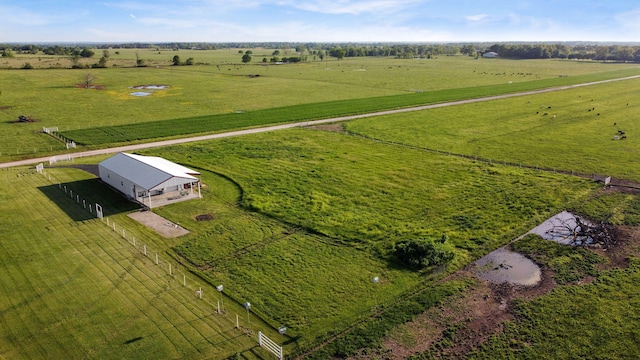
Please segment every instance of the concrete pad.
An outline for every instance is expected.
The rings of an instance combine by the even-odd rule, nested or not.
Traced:
[[[188,234],[189,231],[170,221],[150,211],[137,211],[139,212],[132,213],[127,216],[150,228],[166,238],[173,238]]]

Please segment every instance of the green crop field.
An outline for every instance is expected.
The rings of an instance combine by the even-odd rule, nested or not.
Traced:
[[[597,197],[598,184],[570,173],[595,173],[639,181],[637,124],[639,80],[626,80],[557,92],[357,120],[329,128],[302,128],[140,151],[192,167],[202,173],[203,198],[152,210],[191,232],[178,238],[166,238],[126,216],[138,208],[114,195],[87,172],[63,166],[97,163],[106,157],[86,158],[45,170],[50,179],[28,168],[0,169],[0,358],[229,358],[266,359],[272,356],[257,347],[256,333],[259,329],[284,345],[286,355],[298,356],[332,339],[310,358],[353,355],[361,347],[376,347],[387,332],[472,285],[466,281],[442,279],[486,253],[509,242],[554,213],[570,208],[627,226],[638,223],[638,203],[631,194]],[[21,70],[3,58],[0,88],[0,162],[68,152],[63,143],[39,131],[53,125],[82,146],[72,151],[172,137],[434,103],[622,77],[640,74],[638,65],[564,61],[475,60],[460,56],[419,59],[364,58],[269,66],[241,65],[238,50],[180,51],[127,49],[111,54],[114,66],[107,69],[61,69],[47,57],[36,70]],[[576,317],[577,309],[559,310],[574,292],[594,306],[603,303],[636,306],[629,296],[635,291],[636,263],[625,272],[598,272],[589,256],[558,251],[533,244],[529,255],[562,267],[571,280],[582,270],[601,278],[588,287],[565,290],[515,308],[520,320],[532,312],[549,312],[544,325],[567,313],[573,318],[553,328],[549,343],[543,343],[532,322],[521,321],[507,327],[504,338],[495,338],[472,354],[482,359],[494,349],[506,356],[526,346],[526,335],[536,340],[536,346],[518,353],[531,357],[546,356],[563,346],[561,332],[573,326],[576,332],[590,325],[588,317]],[[444,267],[431,266],[419,271],[404,268],[393,256],[393,246],[403,240],[440,238],[455,257]],[[637,322],[628,311],[613,306],[616,316],[631,339]],[[89,204],[102,203],[108,220],[97,220],[68,190]],[[169,85],[144,97],[131,96],[133,85]],[[192,56],[200,65],[174,67],[166,65],[175,53],[184,59]],[[88,72],[95,73],[97,89],[76,88]],[[616,342],[606,338],[608,350],[620,344],[636,355],[628,340]],[[144,58],[149,67],[133,68],[136,56]],[[26,115],[37,122],[15,123],[18,115]],[[254,49],[254,60],[272,50]],[[202,214],[212,215],[210,221],[195,221]],[[253,305],[249,314],[241,305],[247,301]],[[201,287],[205,295],[202,301],[194,291]],[[621,289],[604,294],[612,283]],[[225,312],[216,313],[221,300]],[[286,325],[285,336],[276,331]],[[223,295],[215,288],[223,283]]]

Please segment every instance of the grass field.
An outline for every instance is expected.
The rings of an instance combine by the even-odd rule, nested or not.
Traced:
[[[496,161],[551,168],[585,174],[600,174],[640,181],[637,163],[640,152],[640,125],[637,121],[640,105],[636,95],[640,89],[640,80],[634,79],[556,92],[417,112],[352,121],[345,126],[348,130],[376,138]],[[624,131],[626,139],[620,140],[618,131]]]
[[[0,142],[0,161],[65,152],[65,144],[41,133],[42,127],[57,127],[79,143],[96,144],[119,141],[133,141],[183,133],[209,132],[276,122],[323,117],[472,97],[637,74],[638,66],[631,64],[604,64],[595,62],[478,60],[460,56],[423,60],[409,60],[382,58],[362,58],[277,66],[247,65],[230,64],[237,53],[230,50],[200,51],[210,65],[188,66],[153,66],[142,68],[6,70],[0,70],[3,81],[0,90],[0,136],[8,141]],[[168,85],[169,89],[152,91],[152,95],[143,97],[131,96],[133,85]],[[82,84],[87,74],[97,76],[92,84],[104,86],[104,90],[74,88],[74,84]],[[14,124],[19,115],[28,116],[38,122]],[[95,136],[76,132],[81,130],[96,132],[103,137],[95,141]],[[134,53],[123,50],[121,56],[135,58]]]

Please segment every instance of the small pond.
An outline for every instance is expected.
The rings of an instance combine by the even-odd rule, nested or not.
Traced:
[[[169,86],[167,85],[162,85],[151,84],[147,85],[141,85],[131,86],[128,88],[135,90],[147,90],[145,91],[138,91],[130,93],[130,95],[140,97],[148,96],[151,95],[153,91],[158,90],[164,90],[169,88]]]
[[[500,248],[476,261],[474,264],[474,270],[479,277],[495,283],[509,283],[509,284],[530,286],[535,285],[541,280],[541,271],[537,264],[519,253]]]
[[[547,240],[555,241],[555,242],[566,245],[585,245],[592,242],[591,238],[576,236],[574,232],[577,225],[575,215],[566,211],[564,211],[546,220],[528,232],[533,233],[538,235]],[[590,223],[584,219],[580,218],[582,223],[589,225]]]

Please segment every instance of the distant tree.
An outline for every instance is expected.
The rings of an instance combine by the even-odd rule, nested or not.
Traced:
[[[13,58],[14,56],[13,52],[7,49],[4,49],[2,53],[2,57]]]
[[[253,51],[252,50],[248,50],[244,53],[248,55],[254,54],[253,53]]]
[[[262,62],[263,63],[267,63],[268,61],[266,57],[263,57]]]
[[[174,66],[178,66],[182,64],[181,63],[179,55],[175,55],[172,59],[172,63]]]
[[[252,58],[251,57],[249,54],[244,54],[242,57],[242,61],[243,63],[247,63],[251,62]]]
[[[476,49],[474,45],[472,44],[468,45],[464,45],[461,49],[461,53],[465,55],[472,56],[476,55]]]
[[[92,84],[97,78],[97,76],[91,73],[87,73],[83,76],[82,80],[85,88],[90,88]]]
[[[71,56],[72,68],[75,69],[81,68],[83,67],[80,63],[79,61],[80,57],[78,54],[75,54]]]
[[[35,68],[28,62],[25,62],[23,66],[22,65],[22,69],[31,69]]]
[[[92,65],[93,68],[106,68],[107,66],[107,58],[103,56],[99,59],[98,63]]]
[[[110,57],[110,51],[107,49],[103,49],[102,54],[103,52],[103,57],[107,59]]]
[[[144,60],[139,57],[139,53],[136,49],[135,56],[136,54],[136,67],[142,67],[146,66]]]
[[[194,59],[195,58],[191,57],[189,58],[185,61],[184,65],[193,65],[194,63]]]
[[[629,61],[633,61],[634,57],[634,52],[632,48],[628,47],[622,47],[617,50],[616,54],[619,61],[623,61],[624,62]]]
[[[335,48],[334,48],[329,51],[329,55],[334,57],[338,59],[339,60],[343,59],[345,56],[346,52],[344,49],[337,47]]]
[[[80,51],[79,55],[84,58],[88,58],[93,57],[94,53],[95,55],[94,51],[91,50],[87,48],[83,48],[82,51]]]
[[[273,50],[272,56],[278,56],[280,55],[280,51],[279,50],[275,50],[274,52]]]

